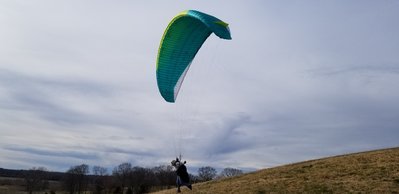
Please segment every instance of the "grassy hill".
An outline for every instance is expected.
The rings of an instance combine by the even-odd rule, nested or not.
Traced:
[[[185,188],[181,191],[184,193],[201,193],[205,194],[230,193],[244,194],[249,193],[259,194],[266,193],[399,193],[399,148],[388,149],[350,154],[303,162],[262,170],[237,177],[197,184],[193,185],[193,192]],[[156,194],[168,194],[176,193],[175,189],[158,192]]]

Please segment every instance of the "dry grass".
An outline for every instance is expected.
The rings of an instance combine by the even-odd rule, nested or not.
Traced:
[[[1,185],[0,186],[0,194],[26,194],[26,192],[22,191],[23,190],[19,187],[17,186],[13,186],[7,185],[9,186]]]
[[[24,180],[18,178],[0,177],[0,194],[23,194],[27,193],[22,191],[25,189],[21,186],[21,182]]]
[[[393,148],[381,150],[351,154],[292,164],[279,167],[262,170],[237,177],[221,180],[208,182],[194,185],[192,191],[185,188],[181,191],[184,193],[208,194],[227,193],[237,193],[241,194],[252,193],[256,194],[271,193],[399,193],[399,148]],[[157,194],[167,194],[176,193],[175,189],[158,192]]]

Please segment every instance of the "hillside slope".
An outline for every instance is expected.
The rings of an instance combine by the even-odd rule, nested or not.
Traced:
[[[202,193],[206,194],[225,193],[241,193],[239,194],[252,193],[258,194],[265,193],[359,193],[399,193],[399,148],[393,148],[381,150],[358,153],[332,157],[321,159],[308,161],[267,169],[232,178],[208,182],[194,185],[192,191],[185,188],[181,191],[184,193]],[[175,189],[158,192],[158,194],[163,194],[176,193]]]

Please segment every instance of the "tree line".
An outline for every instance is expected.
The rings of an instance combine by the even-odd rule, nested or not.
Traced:
[[[50,194],[54,194],[59,191],[66,192],[70,194],[134,194],[145,193],[165,189],[169,189],[175,187],[176,175],[172,166],[168,165],[162,165],[150,168],[134,166],[130,163],[123,163],[113,168],[111,172],[107,168],[99,166],[94,166],[91,168],[86,164],[71,166],[65,173],[51,172],[43,167],[34,167],[28,170],[20,170],[17,176],[23,179],[23,185],[26,191],[30,194],[40,191],[48,192]],[[209,166],[205,166],[198,169],[197,175],[189,174],[193,183],[201,182],[240,175],[243,173],[241,170],[233,168],[225,168],[219,174],[215,168]],[[51,187],[51,182],[57,182],[59,186],[57,188]]]

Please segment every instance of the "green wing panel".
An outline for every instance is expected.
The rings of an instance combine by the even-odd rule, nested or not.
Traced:
[[[175,102],[178,93],[185,76],[196,54],[210,34],[214,32],[218,36],[225,39],[231,39],[230,32],[226,23],[214,17],[197,11],[190,10],[178,14],[169,24],[165,31],[159,47],[156,70],[158,88],[163,98],[168,102]]]

